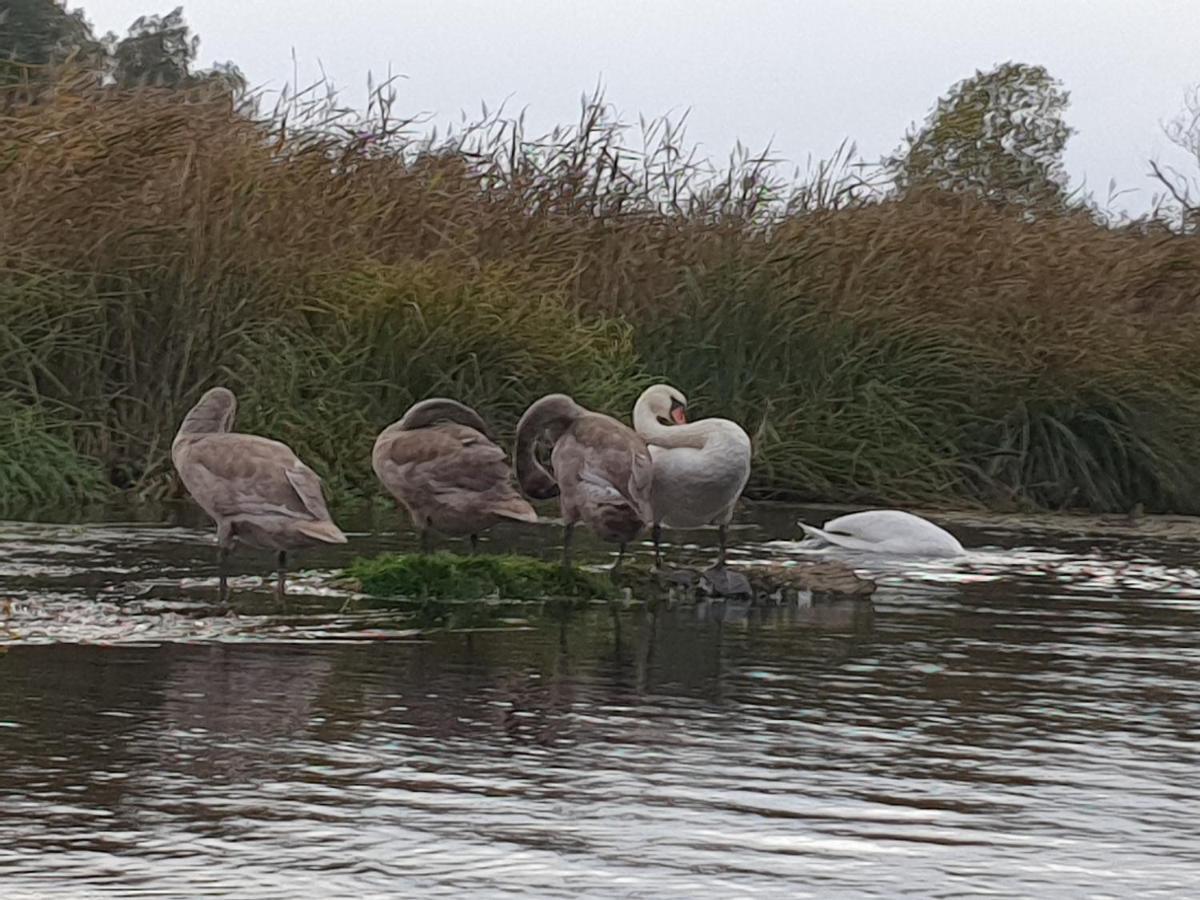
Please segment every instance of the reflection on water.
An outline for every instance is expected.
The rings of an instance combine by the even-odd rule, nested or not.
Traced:
[[[0,880],[3,898],[101,896],[378,897],[512,893],[533,896],[1189,896],[1200,881],[1200,788],[1196,784],[1200,603],[1193,542],[956,527],[973,550],[958,561],[847,558],[882,585],[873,600],[758,607],[721,603],[648,609],[518,610],[486,631],[416,632],[410,613],[351,603],[324,575],[354,556],[397,544],[394,534],[356,534],[348,547],[306,556],[287,610],[272,605],[263,557],[240,559],[238,616],[214,608],[211,536],[191,528],[0,526]],[[794,510],[768,510],[743,535],[743,562],[812,555],[794,540]],[[511,537],[537,547],[552,534]]]

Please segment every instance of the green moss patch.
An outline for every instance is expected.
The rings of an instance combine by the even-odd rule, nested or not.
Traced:
[[[464,556],[448,553],[426,554],[389,554],[370,559],[358,559],[346,570],[346,575],[356,581],[364,593],[375,596],[420,599],[472,600],[494,596],[512,600],[540,600],[549,598],[610,599],[617,591],[607,577],[577,568],[565,569],[559,564],[513,555],[482,555]]]

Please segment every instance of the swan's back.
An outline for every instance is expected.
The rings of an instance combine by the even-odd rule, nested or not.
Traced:
[[[391,494],[408,508],[419,527],[430,521],[437,530],[454,535],[472,534],[490,527],[503,519],[537,522],[537,513],[516,491],[504,452],[476,428],[456,422],[442,422],[409,430],[399,422],[384,430],[377,439],[372,458],[372,465],[377,476]]]
[[[563,470],[564,480],[576,484],[593,502],[627,503],[635,513],[645,521],[650,520],[650,492],[653,476],[653,463],[645,443],[636,432],[611,417],[602,414],[589,412],[579,417],[570,430],[556,445],[553,457]],[[602,492],[596,489],[601,485],[608,486]]]
[[[644,441],[636,432],[609,416],[588,411],[577,418],[569,430],[556,442],[551,458],[562,493],[562,506],[565,517],[581,519],[604,540],[622,542],[634,539],[652,521],[651,490],[654,470],[653,463]]]
[[[957,555],[965,552],[960,542],[948,532],[924,518],[899,510],[871,510],[838,517],[825,523],[821,529],[804,526],[804,530],[833,544],[851,549],[879,552],[921,555]]]
[[[312,543],[346,543],[346,537],[333,522],[324,499],[319,476],[299,459],[287,445],[261,436],[231,432],[187,435],[185,440],[177,440],[174,455],[176,468],[189,494],[217,523],[232,522],[239,538],[253,545],[280,549]]]

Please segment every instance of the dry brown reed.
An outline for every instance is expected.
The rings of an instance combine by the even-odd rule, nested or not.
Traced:
[[[451,392],[507,427],[538,392],[563,389],[622,415],[647,378],[666,378],[685,388],[700,413],[737,417],[756,437],[755,493],[821,500],[968,503],[1200,510],[1198,342],[1200,243],[1145,222],[1114,229],[1081,210],[1004,210],[964,195],[929,193],[894,199],[857,165],[849,146],[805,177],[786,178],[768,157],[739,150],[719,168],[691,152],[680,127],[664,120],[624,127],[598,95],[585,98],[578,124],[530,137],[522,119],[495,113],[440,137],[394,115],[386,85],[374,94],[371,115],[357,118],[317,89],[292,95],[262,115],[212,89],[121,91],[63,78],[29,103],[28,90],[0,95],[0,399],[41,411],[55,440],[67,440],[115,484],[147,497],[171,492],[168,445],[179,415],[203,389],[224,382],[243,395],[246,427],[270,430],[310,456],[343,494],[373,490],[368,462],[371,435],[418,396]]]

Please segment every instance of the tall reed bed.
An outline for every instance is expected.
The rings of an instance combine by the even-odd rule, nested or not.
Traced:
[[[93,496],[107,483],[144,499],[173,493],[168,447],[178,419],[204,388],[226,383],[243,399],[242,425],[286,439],[325,475],[339,498],[372,493],[368,451],[375,432],[423,395],[448,394],[475,405],[505,433],[536,395],[561,389],[598,408],[625,416],[642,385],[663,377],[687,391],[697,414],[736,417],[756,438],[754,494],[822,500],[1170,509],[1200,510],[1199,243],[1146,224],[1114,230],[1083,213],[1009,211],[957,194],[889,196],[842,149],[833,161],[789,179],[768,159],[737,150],[724,167],[713,167],[689,150],[680,130],[664,120],[623,127],[598,96],[585,100],[579,122],[544,136],[529,136],[521,120],[494,115],[440,137],[396,118],[383,90],[367,119],[351,117],[329,99],[302,93],[268,114],[249,113],[215,91],[117,91],[63,80],[36,100],[0,93],[0,423],[36,422],[41,444],[0,444],[0,457],[35,467],[66,453],[74,462],[43,467],[79,476],[56,489],[68,501]],[[38,499],[0,464],[0,504],[12,507]]]

